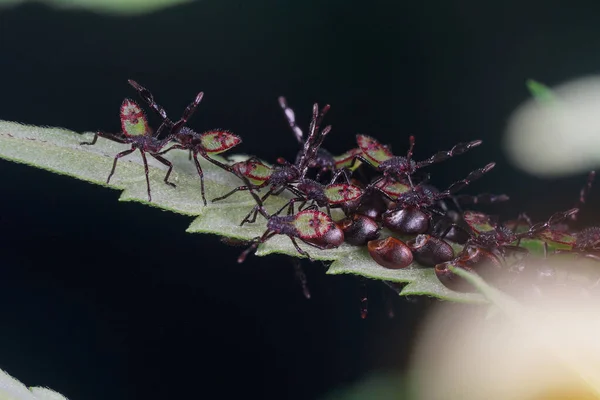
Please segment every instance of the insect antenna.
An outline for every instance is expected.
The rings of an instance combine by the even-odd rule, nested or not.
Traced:
[[[407,152],[406,159],[407,159],[407,163],[409,166],[412,158],[415,142],[415,137],[411,135],[409,138],[409,148]],[[414,185],[411,178],[411,174],[406,174],[406,177],[412,189],[414,189]],[[397,180],[400,181],[400,179]]]
[[[166,111],[164,108],[155,102],[152,94],[149,90],[142,86],[132,79],[128,79],[128,83],[137,91],[140,96],[148,105],[152,109],[164,120],[168,119]]]
[[[236,261],[240,264],[244,262],[246,258],[249,253],[255,251],[259,244],[263,243],[269,239],[277,234],[278,233],[268,230],[263,234],[263,235],[253,240],[253,241],[252,245],[242,252]]]
[[[426,166],[443,161],[450,158],[464,153],[469,150],[482,144],[482,140],[476,140],[471,142],[465,143],[460,143],[454,146],[451,150],[445,151],[441,151],[435,154],[429,158],[425,160],[421,161],[417,163],[418,168]]]
[[[318,150],[325,137],[331,129],[331,126],[328,126],[319,133],[319,128],[324,115],[330,110],[330,105],[325,105],[319,113],[318,103],[313,104],[313,114],[307,139],[304,143],[302,156],[300,159],[298,167],[300,170],[303,178],[306,174],[310,161],[315,157]]]
[[[181,118],[176,122],[175,122],[171,128],[171,135],[177,135],[183,127],[191,117],[202,100],[205,93],[201,91],[197,95],[193,102],[188,105],[184,111]]]
[[[288,106],[285,97],[281,96],[278,99],[280,107],[281,107],[285,115],[289,125],[293,132],[297,140],[300,144],[304,144],[303,133],[301,129],[297,126],[295,118],[295,114],[293,110]]]
[[[477,169],[469,173],[467,177],[452,184],[448,189],[444,191],[439,193],[435,196],[436,200],[452,196],[452,194],[462,189],[467,186],[472,182],[482,177],[486,173],[495,167],[495,163],[491,162],[482,168]]]
[[[544,223],[539,223],[532,226],[530,228],[528,231],[520,233],[516,235],[517,239],[521,240],[520,239],[528,237],[532,237],[539,233],[540,233],[549,228],[553,225],[565,219],[569,218],[580,210],[578,208],[574,208],[563,212],[559,212],[554,214]]]
[[[198,93],[194,101],[187,106],[183,113],[182,117],[177,121],[175,123],[168,118],[166,111],[163,107],[156,103],[151,92],[147,89],[132,79],[129,79],[128,82],[138,93],[141,98],[147,103],[149,107],[153,110],[160,116],[163,121],[155,133],[155,137],[159,137],[159,136],[163,129],[170,129],[169,139],[178,134],[181,129],[191,117],[195,111],[202,99],[204,94],[202,91]]]
[[[489,193],[484,193],[477,195],[459,195],[453,196],[453,200],[456,206],[456,207],[460,209],[460,205],[473,204],[493,204],[510,200],[509,195],[503,194],[498,195]]]

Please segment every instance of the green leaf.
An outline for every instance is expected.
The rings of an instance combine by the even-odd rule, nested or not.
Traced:
[[[239,192],[222,201],[203,206],[200,190],[200,181],[194,165],[188,158],[188,151],[175,150],[166,154],[175,166],[170,180],[178,185],[174,189],[162,182],[167,168],[149,157],[152,204],[147,201],[146,185],[141,157],[137,151],[120,159],[110,184],[105,183],[112,166],[114,155],[130,147],[100,137],[96,145],[81,146],[79,142],[91,140],[92,133],[82,135],[64,129],[28,126],[12,122],[0,121],[0,158],[26,164],[122,191],[119,201],[134,201],[195,217],[187,231],[194,233],[210,233],[235,239],[248,240],[261,235],[265,229],[265,219],[259,214],[256,224],[238,225],[256,203],[247,192]],[[299,243],[316,260],[333,261],[327,272],[329,274],[353,274],[373,279],[407,283],[400,295],[427,295],[447,300],[465,302],[481,302],[485,299],[479,294],[466,294],[450,291],[439,282],[431,268],[425,268],[415,264],[400,270],[386,269],[373,261],[365,247],[357,247],[344,244],[337,249],[321,250]],[[236,176],[200,159],[205,177],[206,193],[209,200],[224,194],[242,183]],[[287,236],[277,235],[259,247],[255,255],[260,256],[276,253],[297,257],[299,255]],[[268,211],[275,211],[285,204],[288,197],[272,195],[265,204]],[[343,217],[340,211],[334,209],[333,214],[336,220]],[[223,248],[223,253],[232,254],[227,248]],[[225,162],[221,157],[213,157]]]
[[[46,388],[40,387],[34,387],[28,388],[18,380],[14,378],[4,371],[0,369],[0,400],[67,400],[65,397],[58,393]]]
[[[526,82],[527,87],[531,94],[535,99],[541,103],[545,104],[549,104],[555,102],[556,98],[550,88],[543,84],[529,78]]]

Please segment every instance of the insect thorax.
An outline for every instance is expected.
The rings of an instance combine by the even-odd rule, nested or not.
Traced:
[[[411,158],[410,162],[406,157],[400,156],[395,156],[378,164],[381,170],[389,171],[390,174],[399,173],[412,174],[416,170],[417,166],[415,162]]]
[[[283,185],[290,182],[294,181],[300,177],[300,171],[294,166],[282,166],[275,169],[272,174],[270,178],[270,184],[273,186]]]
[[[267,228],[270,230],[279,234],[294,236],[297,236],[296,232],[296,228],[294,227],[293,223],[295,216],[272,216],[267,222]]]

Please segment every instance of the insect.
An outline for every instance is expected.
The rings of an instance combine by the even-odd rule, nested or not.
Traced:
[[[549,258],[548,245],[545,241],[543,257],[534,257],[528,254],[510,265],[508,271],[509,273],[505,282],[500,282],[502,290],[508,291],[511,295],[520,297],[527,296],[531,299],[542,300],[556,295],[572,297],[577,296],[589,297],[592,291],[596,290],[600,281],[597,267],[580,259],[574,258],[566,258],[553,255],[559,253],[568,254],[572,252],[554,251]],[[589,257],[584,252],[576,255],[588,259],[599,260],[593,256]]]
[[[331,126],[327,126],[323,130],[319,130],[322,119],[331,106],[327,105],[319,111],[318,104],[315,103],[313,107],[313,116],[311,121],[309,134],[303,148],[302,155],[297,163],[292,164],[283,159],[278,159],[279,165],[272,169],[266,178],[258,185],[254,185],[239,171],[231,171],[246,183],[246,184],[236,188],[224,195],[216,198],[212,200],[213,202],[222,200],[241,190],[258,189],[268,186],[270,186],[269,190],[262,196],[261,201],[264,202],[270,195],[278,195],[287,189],[296,195],[302,196],[292,184],[297,183],[305,178],[311,161],[315,158],[317,152],[325,137],[331,131]],[[258,204],[244,219],[241,224],[254,221],[258,212]]]
[[[326,127],[321,131],[318,130],[322,119],[329,109],[329,105],[324,106],[319,113],[318,104],[315,103],[313,107],[313,115],[310,127],[309,135],[303,146],[302,154],[297,163],[292,164],[281,158],[277,160],[280,165],[276,165],[264,180],[258,185],[243,185],[236,188],[224,195],[212,200],[214,202],[222,200],[230,196],[238,191],[247,190],[251,188],[258,189],[271,185],[270,189],[263,201],[272,194],[277,194],[276,190],[284,190],[283,186],[296,181],[305,177],[309,167],[310,163],[315,157],[318,150],[325,137],[331,129],[330,125]],[[253,162],[261,162],[254,158]],[[237,175],[242,179],[239,173]]]
[[[334,174],[340,170],[343,174],[349,183],[351,171],[356,169],[360,166],[360,162],[353,163],[354,157],[362,152],[359,148],[355,148],[337,156],[333,156],[330,152],[323,148],[319,147],[315,156],[309,163],[309,168],[317,168],[317,173],[314,179],[319,182],[322,174],[329,172]],[[280,106],[284,112],[289,125],[293,132],[297,140],[302,145],[306,144],[303,138],[303,133],[300,127],[296,124],[295,113],[287,104],[285,97],[281,96],[278,99]],[[295,163],[298,164],[303,153],[302,150],[298,152]]]
[[[308,162],[308,168],[318,168],[316,179],[318,181],[321,174],[330,171],[334,171],[336,168],[336,161],[332,154],[323,148],[318,148],[318,149],[314,158]],[[287,104],[285,97],[281,96],[278,98],[279,104],[285,115],[289,125],[293,132],[295,137],[300,145],[304,146],[305,142],[303,137],[303,133],[300,127],[296,124],[295,113]],[[304,154],[302,150],[298,152],[296,159],[295,164],[299,164],[300,160]]]
[[[422,161],[415,162],[412,157],[415,141],[414,135],[409,137],[409,147],[406,156],[394,156],[389,147],[383,145],[370,136],[358,134],[357,141],[361,153],[354,156],[354,160],[360,160],[374,168],[383,175],[371,183],[370,186],[377,185],[380,181],[389,180],[402,183],[407,181],[412,189],[414,186],[411,176],[419,169],[429,165],[443,161],[454,156],[462,154],[471,149],[480,145],[483,141],[477,140],[466,143],[460,143],[456,145],[449,151],[441,151]]]
[[[294,206],[296,202],[301,202],[298,208],[299,212],[309,201],[314,206],[322,207],[326,208],[327,215],[331,217],[331,208],[344,208],[361,197],[363,192],[361,188],[350,184],[340,183],[334,183],[342,172],[337,171],[334,175],[330,184],[324,185],[314,180],[306,178],[302,178],[297,182],[284,185],[282,189],[287,190],[296,196],[290,200],[273,215],[278,215],[286,208],[288,209],[287,214],[289,215],[294,213]],[[253,215],[250,212],[241,223],[242,226],[245,222],[255,222],[258,212],[255,208]]]
[[[395,206],[387,211],[383,215],[383,224],[391,230],[397,232],[404,234],[418,234],[425,233],[429,230],[433,213],[444,215],[442,211],[437,210],[434,206],[440,200],[450,196],[455,192],[470,184],[473,181],[480,178],[494,167],[496,163],[490,163],[483,167],[471,172],[466,178],[454,183],[446,190],[442,192],[435,193],[425,186],[419,185],[399,195],[395,200]]]
[[[575,240],[572,236],[560,231],[552,231],[551,226],[570,217],[579,211],[578,207],[566,211],[553,214],[546,222],[532,225],[527,230],[517,233],[506,226],[501,224],[492,225],[488,216],[480,213],[466,211],[464,215],[465,220],[472,230],[470,238],[465,245],[463,253],[471,247],[481,248],[493,254],[500,260],[503,260],[508,251],[524,252],[528,252],[525,248],[519,246],[522,239],[537,238],[541,240],[561,244],[568,246],[572,246]]]
[[[286,189],[294,193],[297,197],[291,199],[278,211],[274,214],[279,214],[283,209],[288,208],[287,214],[293,214],[294,210],[294,203],[301,202],[297,210],[301,210],[309,202],[313,205],[326,208],[327,215],[331,217],[331,207],[342,207],[351,202],[358,199],[362,195],[362,191],[359,187],[349,184],[337,184],[332,182],[328,185],[324,185],[310,179],[304,178],[295,183],[295,186],[286,186]]]
[[[226,130],[220,129],[210,130],[202,133],[198,133],[189,128],[184,125],[192,115],[203,98],[203,92],[199,92],[194,101],[187,106],[181,119],[176,122],[172,122],[168,117],[164,108],[156,103],[151,92],[133,80],[128,80],[129,84],[137,91],[140,96],[163,120],[161,127],[166,127],[170,130],[169,137],[176,143],[167,149],[160,152],[159,156],[175,149],[189,150],[201,182],[201,193],[204,205],[207,205],[205,194],[204,179],[204,174],[198,159],[198,155],[215,165],[230,172],[232,171],[231,167],[216,160],[210,157],[209,154],[220,154],[236,146],[241,143],[242,139],[238,136]]]
[[[270,178],[273,172],[273,168],[265,164],[256,157],[253,156],[243,161],[237,162],[231,165],[231,172],[242,179],[242,176],[248,180],[252,187],[257,188],[261,188],[267,185]],[[212,202],[222,200],[232,195],[238,191],[248,190],[247,184],[237,187],[224,195],[214,199],[212,199]]]
[[[452,194],[438,200],[437,204],[444,212],[449,210],[445,200],[450,199],[458,210],[462,212],[462,205],[469,204],[493,204],[509,200],[508,196],[504,194],[498,195],[487,193],[476,195],[468,195],[462,194],[458,195]],[[398,197],[411,190],[410,184],[406,181],[396,181],[389,178],[378,180],[365,188],[365,191],[375,190],[392,202]],[[427,183],[428,179],[418,184],[426,191],[434,195],[440,192],[437,188]]]
[[[340,227],[344,232],[345,240],[346,243],[357,246],[361,246],[366,245],[369,241],[374,240],[379,238],[381,227],[371,218],[364,215],[355,213],[337,222]]]
[[[414,238],[406,242],[413,254],[415,260],[421,265],[432,267],[440,263],[453,260],[455,256],[453,248],[446,242],[442,239],[425,234],[419,234]]]
[[[253,239],[251,244],[238,258],[238,263],[242,263],[250,252],[254,251],[260,244],[265,242],[274,236],[279,234],[288,236],[298,253],[312,260],[309,254],[299,246],[296,240],[297,239],[313,247],[320,249],[329,249],[339,247],[344,241],[344,233],[331,218],[326,214],[313,208],[306,209],[293,215],[277,216],[279,215],[269,215],[264,208],[262,200],[255,192],[247,178],[243,177],[242,178],[248,186],[248,190],[257,203],[258,210],[267,220],[267,228],[263,235]]]
[[[449,267],[452,266],[464,269],[470,272],[475,272],[487,281],[496,281],[498,277],[502,275],[502,270],[503,266],[499,259],[490,252],[482,248],[470,247],[465,251],[460,253],[455,259],[435,265],[434,270],[437,277],[443,285],[452,290],[462,292],[476,292],[477,290],[469,283],[464,279],[453,272]]]
[[[445,214],[437,217],[433,221],[433,230],[432,235],[436,237],[442,237],[453,242],[461,244],[465,244],[470,236],[466,233],[470,230],[463,218],[464,211],[462,206],[466,204],[493,204],[509,200],[508,196],[504,194],[497,195],[495,194],[486,193],[477,195],[453,195],[449,196],[457,210],[450,209],[444,198],[436,203]],[[439,190],[431,187],[432,192],[439,193]]]
[[[378,222],[381,222],[382,215],[388,208],[388,204],[391,201],[386,197],[382,196],[379,192],[371,190],[372,191],[367,191],[363,188],[362,196],[355,201],[347,203],[344,208],[344,212],[348,215],[354,213],[366,216]],[[352,182],[359,187],[364,186],[357,182],[353,178]]]
[[[432,221],[433,228],[431,234],[433,236],[459,244],[465,244],[470,237],[468,233],[470,229],[463,218],[463,214],[455,210],[446,210],[443,216],[440,216]]]
[[[121,103],[120,112],[121,128],[122,132],[118,134],[105,133],[100,131],[96,132],[91,142],[82,142],[81,145],[95,145],[99,136],[120,143],[132,145],[130,149],[122,151],[115,156],[112,168],[106,182],[109,183],[115,171],[118,160],[123,157],[139,149],[143,161],[147,186],[148,202],[152,201],[149,177],[149,170],[146,156],[146,152],[164,165],[168,167],[167,173],[164,178],[164,182],[174,188],[176,185],[168,180],[173,168],[172,163],[160,155],[160,151],[169,143],[170,138],[161,140],[154,136],[152,130],[149,126],[145,113],[137,103],[130,99],[126,99]]]
[[[387,238],[372,240],[368,242],[368,250],[373,260],[383,267],[390,269],[400,269],[408,267],[413,262],[413,255],[408,245],[404,242],[394,237],[388,236]]]

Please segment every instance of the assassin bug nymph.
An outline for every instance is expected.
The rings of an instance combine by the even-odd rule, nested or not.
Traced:
[[[355,156],[361,154],[361,148],[354,148],[340,155],[335,156],[325,149],[321,147],[319,147],[315,156],[309,163],[309,168],[316,168],[317,170],[314,180],[320,183],[322,174],[329,172],[333,175],[341,171],[344,175],[346,182],[350,183],[350,176],[352,172],[360,167],[362,162],[355,160]],[[280,107],[284,111],[287,121],[297,140],[301,145],[305,145],[302,129],[296,123],[295,112],[288,105],[285,97],[281,96],[278,99]],[[295,163],[298,163],[303,151],[298,152]]]
[[[330,125],[320,131],[320,124],[322,119],[329,109],[329,105],[324,106],[319,112],[318,104],[315,103],[313,107],[313,115],[310,126],[309,134],[304,144],[301,156],[297,162],[293,164],[283,159],[278,159],[279,164],[269,172],[267,177],[259,185],[253,185],[245,174],[241,173],[241,170],[231,170],[235,175],[244,180],[245,184],[234,189],[224,195],[212,200],[214,202],[222,200],[230,196],[238,191],[253,189],[259,189],[270,185],[269,191],[262,196],[261,201],[265,201],[270,195],[278,195],[286,189],[288,189],[297,195],[299,195],[295,188],[291,185],[300,181],[305,178],[311,161],[316,157],[317,152],[321,145],[325,137],[332,130]],[[252,215],[258,213],[258,206],[256,206],[242,222],[242,224]]]
[[[146,152],[164,165],[168,167],[167,173],[164,178],[164,182],[174,188],[176,185],[168,180],[173,168],[172,163],[160,155],[161,150],[169,143],[171,137],[161,140],[153,135],[153,131],[149,126],[145,113],[137,103],[129,99],[125,99],[120,108],[120,119],[122,132],[119,134],[114,134],[97,131],[94,136],[91,142],[82,142],[81,145],[95,145],[99,136],[116,142],[131,145],[130,149],[120,152],[115,156],[112,168],[106,182],[109,183],[115,171],[116,166],[119,159],[139,149],[142,157],[144,167],[147,186],[148,200],[152,202],[149,177],[149,170],[146,156]],[[161,127],[157,131],[158,134]]]
[[[406,156],[394,156],[389,147],[383,145],[370,136],[358,134],[357,140],[361,153],[354,156],[353,162],[359,160],[371,166],[383,174],[382,176],[371,183],[369,189],[384,180],[395,182],[402,182],[407,181],[412,188],[415,188],[411,177],[417,170],[435,163],[439,163],[457,155],[462,154],[471,149],[480,145],[483,141],[477,140],[466,143],[460,143],[454,146],[451,150],[438,152],[427,159],[417,162],[412,159],[413,151],[415,140],[414,136],[410,136],[409,141],[409,149]]]
[[[245,250],[238,258],[238,263],[242,263],[248,254],[256,249],[258,245],[265,242],[274,236],[279,234],[288,236],[298,253],[306,257],[312,261],[310,255],[299,246],[296,240],[297,239],[313,247],[320,249],[329,249],[338,247],[344,242],[344,233],[328,215],[311,207],[292,215],[281,216],[275,215],[269,215],[263,206],[262,200],[255,192],[247,178],[242,175],[242,178],[248,186],[248,190],[257,203],[257,209],[267,220],[267,228],[263,235],[252,239],[252,245]]]
[[[450,197],[456,192],[462,189],[494,168],[495,163],[491,163],[472,172],[465,178],[452,184],[449,188],[442,192],[435,193],[426,186],[418,185],[412,189],[408,190],[401,194],[394,200],[395,206],[391,208],[382,215],[384,225],[391,230],[404,234],[417,234],[426,233],[430,228],[433,212],[443,216],[445,213],[438,210],[435,207],[440,200]]]
[[[330,171],[333,173],[337,170],[335,157],[330,152],[323,148],[319,147],[314,158],[309,163],[309,168],[316,168],[318,169],[315,180],[319,181],[321,174]],[[288,123],[300,145],[305,145],[302,129],[296,124],[295,113],[288,105],[285,97],[281,96],[278,98],[279,104],[285,115]],[[302,150],[298,152],[295,163],[298,164],[303,153]]]
[[[301,211],[305,204],[309,202],[313,205],[320,207],[325,207],[327,215],[331,217],[331,208],[340,207],[344,208],[348,204],[358,199],[362,196],[362,189],[354,185],[343,183],[334,183],[336,179],[335,175],[330,184],[326,185],[321,184],[316,181],[309,179],[303,179],[298,182],[292,191],[297,197],[293,198],[276,213],[280,212],[286,207],[288,207],[288,214],[294,213],[294,203],[301,202],[297,210]],[[290,186],[286,188],[290,191]]]
[[[354,185],[343,183],[334,183],[340,174],[339,170],[334,176],[328,185],[321,184],[314,180],[306,178],[300,180],[293,185],[289,183],[283,187],[292,193],[297,197],[292,198],[273,215],[278,215],[286,208],[288,209],[287,214],[289,215],[294,213],[294,207],[295,203],[299,202],[298,212],[310,201],[310,206],[324,207],[328,216],[331,217],[331,208],[347,208],[347,205],[358,199],[362,196],[362,189]],[[255,208],[252,212],[247,215],[240,225],[242,225],[247,222],[254,223],[258,214],[258,209]]]
[[[521,240],[532,238],[539,237],[544,241],[546,240],[557,241],[561,239],[555,238],[552,231],[548,232],[553,225],[570,218],[580,210],[577,207],[563,212],[558,212],[554,214],[544,223],[538,223],[530,226],[528,230],[518,233],[501,224],[491,225],[488,217],[480,213],[469,212],[465,212],[465,220],[471,229],[470,238],[465,245],[463,253],[469,248],[480,248],[490,252],[499,259],[503,259],[505,255],[508,251],[514,251],[528,253],[527,249],[519,246]],[[562,232],[558,232],[559,236],[563,236]]]
[[[167,149],[160,152],[159,156],[175,149],[189,150],[190,154],[194,161],[196,169],[201,181],[201,193],[204,205],[207,205],[205,194],[204,181],[204,174],[197,156],[199,155],[208,161],[217,166],[228,171],[233,172],[232,168],[210,157],[209,154],[218,154],[226,151],[238,145],[242,141],[240,137],[226,130],[219,129],[211,130],[202,133],[198,133],[189,128],[184,126],[192,115],[203,98],[203,92],[198,93],[194,101],[187,106],[180,120],[173,122],[169,119],[166,112],[163,107],[156,103],[151,92],[133,80],[128,80],[129,84],[137,91],[140,96],[163,120],[161,127],[166,127],[170,129],[169,136],[176,143]]]

